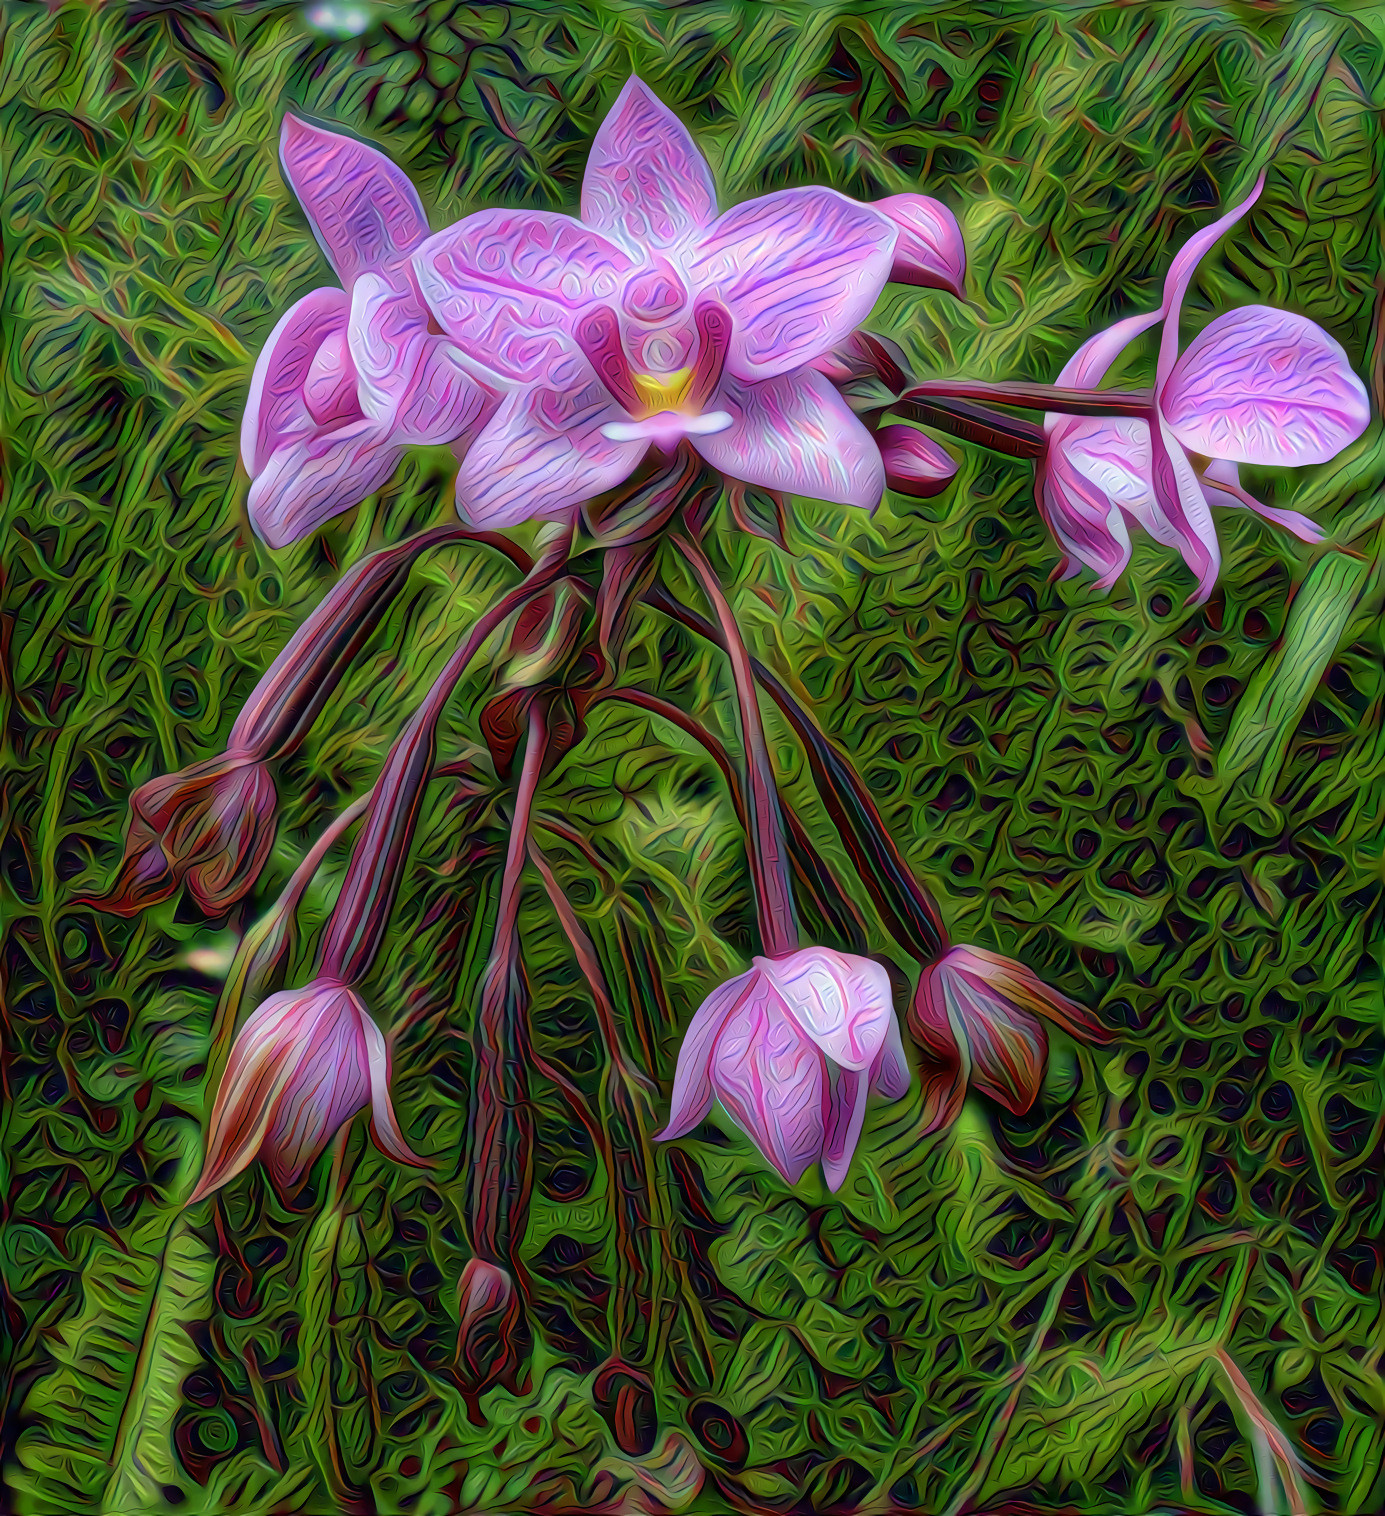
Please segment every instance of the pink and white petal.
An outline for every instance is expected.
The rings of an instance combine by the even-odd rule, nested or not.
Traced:
[[[406,175],[383,153],[353,139],[286,115],[281,129],[280,156],[286,174],[330,263],[347,289],[362,271],[381,269],[399,261],[428,236],[428,222],[417,193]]]
[[[860,1137],[865,1115],[869,1083],[867,1073],[844,1068],[838,1075],[832,1090],[829,1113],[825,1130],[822,1158],[824,1177],[829,1189],[834,1192],[840,1188],[846,1177]]]
[[[912,1073],[905,1053],[897,1017],[892,1012],[886,1031],[885,1038],[870,1067],[869,1076],[871,1088],[886,1099],[895,1100],[903,1097],[911,1086]]]
[[[1237,463],[1214,458],[1202,472],[1203,489],[1209,504],[1216,507],[1248,509],[1304,541],[1314,543],[1324,540],[1325,534],[1322,528],[1308,517],[1298,512],[1269,506],[1250,494],[1240,483]]]
[[[1075,466],[1066,449],[1067,432],[1056,432],[1050,437],[1049,453],[1036,470],[1036,494],[1043,517],[1058,544],[1072,560],[1094,571],[1097,589],[1107,590],[1125,569],[1131,555],[1131,544],[1121,513],[1104,491]]]
[[[870,959],[821,947],[808,947],[779,959],[755,958],[754,964],[779,993],[787,1012],[804,1032],[832,1061],[844,1069],[867,1070],[883,1044],[893,1012],[891,987],[885,969]]]
[[[1220,564],[1220,550],[1205,493],[1181,444],[1160,417],[1150,431],[1153,492],[1158,511],[1177,535],[1179,550],[1199,582],[1188,604],[1201,604],[1208,598],[1215,584]]]
[[[671,1096],[669,1118],[664,1130],[655,1134],[656,1140],[670,1140],[683,1136],[705,1118],[714,1100],[709,1070],[717,1038],[728,1017],[736,1011],[749,990],[754,973],[751,969],[712,990],[694,1015],[680,1047]]]
[[[1246,199],[1192,236],[1175,255],[1165,279],[1160,312],[1165,322],[1161,335],[1154,392],[1161,396],[1178,356],[1181,304],[1198,263],[1227,230],[1249,211],[1258,199],[1263,187],[1265,175],[1262,170]]]
[[[392,475],[403,450],[375,423],[362,420],[327,434],[316,435],[287,444],[276,451],[251,486],[246,504],[254,530],[272,548],[284,547],[313,532],[326,521],[355,506],[379,489]]]
[[[728,372],[743,380],[765,380],[806,364],[841,341],[867,317],[889,275],[897,232],[890,219],[833,191],[820,188],[799,188],[779,192],[742,204],[723,214],[703,235],[692,258],[691,273],[698,292],[716,293],[733,317],[734,327],[727,362]]]
[[[618,485],[633,471],[649,446],[648,440],[612,441],[601,434],[602,425],[629,421],[626,413],[612,402],[595,377],[580,390],[522,389],[507,394],[466,455],[457,477],[457,508],[464,521],[475,527],[502,528],[533,518],[563,516],[579,503]]]
[[[388,1044],[363,1005],[359,1011],[363,1043],[367,1058],[370,1096],[370,1126],[372,1137],[377,1147],[388,1156],[403,1164],[416,1167],[431,1167],[430,1163],[413,1152],[400,1129],[392,1104],[390,1093],[391,1062]]]
[[[822,1156],[829,1095],[827,1071],[822,1055],[779,1005],[777,996],[762,980],[759,994],[753,989],[726,1021],[713,1051],[711,1085],[727,1112],[789,1184],[795,1184],[807,1168]]]
[[[396,442],[423,445],[449,444],[475,436],[498,407],[498,399],[473,378],[461,352],[443,338],[428,335],[410,383],[401,398],[392,431]]]
[[[275,1180],[284,1185],[295,1184],[339,1127],[369,1103],[369,1073],[359,1019],[350,991],[340,989],[324,997],[304,1038],[306,1046],[280,1096],[264,1146],[264,1157]]]
[[[874,509],[883,494],[885,476],[880,454],[871,435],[823,375],[805,367],[756,385],[727,381],[709,404],[731,415],[732,425],[719,433],[694,438],[694,444],[708,464],[740,482],[831,502]]]
[[[889,282],[944,289],[961,298],[964,294],[966,255],[961,229],[953,212],[942,202],[919,193],[904,193],[873,202],[872,208],[888,217],[898,230]]]
[[[253,477],[262,468],[272,452],[288,440],[316,427],[303,393],[321,345],[346,330],[350,301],[344,290],[325,286],[309,293],[293,304],[272,330],[257,359],[252,376],[241,432],[241,455],[247,472]]]
[[[898,493],[914,498],[926,498],[938,493],[948,485],[957,472],[957,462],[943,447],[916,427],[900,424],[881,426],[873,435],[880,452],[887,486]]]
[[[362,417],[363,413],[358,400],[357,377],[351,357],[347,330],[343,328],[331,332],[317,349],[303,385],[303,397],[316,428],[328,429]]]
[[[625,84],[593,140],[583,180],[581,200],[582,222],[620,238],[632,246],[669,247],[709,224],[716,215],[716,196],[710,169],[683,123],[634,75]]]
[[[1098,384],[1121,351],[1137,336],[1161,319],[1162,310],[1127,317],[1089,338],[1076,352],[1061,371],[1056,381],[1061,387],[1093,388]],[[1051,426],[1057,418],[1052,415],[1046,419]]]
[[[1172,432],[1187,449],[1206,456],[1250,464],[1300,466],[1328,461],[1363,433],[1370,420],[1369,399],[1342,346],[1316,324],[1294,313],[1254,304],[1217,317],[1195,338],[1173,367],[1160,393],[1160,407]]]

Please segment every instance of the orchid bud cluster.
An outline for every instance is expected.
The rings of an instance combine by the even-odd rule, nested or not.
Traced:
[[[308,986],[269,997],[240,1028],[215,1100],[198,1200],[261,1157],[278,1184],[296,1185],[336,1130],[367,1108],[377,1146],[399,1162],[418,1163],[389,1101],[390,1052],[359,991],[384,939],[436,751],[438,717],[461,676],[499,631],[494,687],[478,715],[498,777],[516,784],[499,915],[476,1023],[475,1170],[463,1335],[470,1343],[483,1316],[515,1308],[510,1277],[524,1216],[497,1212],[529,1062],[517,885],[525,868],[538,867],[599,1006],[609,1000],[589,945],[529,832],[536,791],[553,765],[581,742],[592,704],[622,696],[673,715],[720,763],[745,832],[762,953],[705,998],[681,1045],[663,1140],[685,1136],[719,1106],[789,1185],[818,1163],[831,1190],[846,1182],[872,1095],[899,1102],[920,1072],[922,1133],[950,1124],[970,1087],[1021,1113],[1038,1098],[1050,1024],[1081,1040],[1108,1040],[1100,1021],[1009,958],[947,941],[942,912],[905,861],[851,765],[791,694],[750,655],[702,537],[721,500],[737,522],[770,536],[790,494],[873,510],[887,488],[922,497],[946,488],[958,464],[921,425],[1036,462],[1036,502],[1065,556],[1060,573],[1088,566],[1106,588],[1128,567],[1131,522],[1184,555],[1202,600],[1214,585],[1220,559],[1210,506],[1247,507],[1310,542],[1321,535],[1305,517],[1263,506],[1241,487],[1236,466],[1323,462],[1358,437],[1368,422],[1367,397],[1338,344],[1303,317],[1255,305],[1219,316],[1179,353],[1179,311],[1199,259],[1256,201],[1265,181],[1177,253],[1156,312],[1129,317],[1082,345],[1051,386],[912,376],[900,349],[861,327],[891,280],[963,295],[966,253],[955,216],[920,193],[863,204],[827,188],[790,188],[720,211],[710,169],[685,128],[638,79],[630,79],[594,138],[579,215],[485,208],[433,234],[414,186],[378,150],[290,116],[282,123],[281,162],[339,282],[307,293],[277,323],[255,364],[241,437],[252,525],[272,548],[295,542],[381,488],[410,444],[448,444],[460,460],[454,489],[460,521],[385,549],[350,570],[275,661],[232,731],[226,754],[136,790],[124,863],[103,905],[129,913],[186,884],[207,913],[223,913],[251,889],[272,842],[276,796],[269,765],[297,746],[423,550],[460,536],[499,548],[524,576],[479,619],[389,753]],[[781,707],[880,920],[919,965],[907,1054],[888,972],[873,959],[800,939],[792,862],[808,845],[777,791],[758,702],[763,691]],[[672,618],[723,651],[735,686],[743,762],[736,765],[697,717],[621,684],[621,641],[635,611]],[[1152,391],[1097,389],[1126,345],[1163,322]],[[661,575],[671,559],[699,589],[709,617],[684,604]],[[535,558],[499,534],[532,519],[548,522]],[[1042,429],[1008,413],[1025,407],[1044,415]]]

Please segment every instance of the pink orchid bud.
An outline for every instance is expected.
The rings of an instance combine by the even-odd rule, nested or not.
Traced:
[[[188,1204],[193,1204],[235,1177],[259,1156],[279,1187],[295,1186],[340,1126],[369,1106],[371,1133],[377,1147],[400,1163],[427,1167],[409,1148],[399,1128],[389,1094],[390,1058],[388,1045],[358,996],[343,984],[319,978],[304,989],[279,992],[262,1003],[237,1034],[215,1099],[203,1171]]]
[[[217,757],[145,783],[134,792],[123,858],[115,880],[104,895],[83,898],[96,908],[121,916],[129,916],[171,896],[185,879],[198,907],[209,917],[222,914],[251,888],[272,846],[277,796],[267,767],[245,752],[229,751]]]
[[[505,1269],[474,1256],[465,1266],[458,1284],[459,1325],[457,1354],[459,1363],[467,1367],[476,1381],[484,1378],[488,1366],[484,1338],[487,1333],[502,1334],[506,1329],[512,1306],[516,1304],[511,1276]]]
[[[965,274],[965,246],[959,224],[953,212],[943,203],[922,194],[904,193],[873,202],[872,208],[885,215],[898,230],[889,281],[946,290],[960,298],[964,296]]]
[[[958,945],[925,970],[907,1018],[909,1030],[925,1054],[923,1118],[925,1134],[946,1126],[957,1118],[968,1082],[1016,1114],[1029,1110],[1038,1094],[1046,1067],[1048,1037],[1038,1017],[1044,1017],[1078,1039],[1098,1043],[1108,1041],[1111,1035],[1092,1014],[1052,989],[1021,964],[982,949]]]
[[[875,434],[885,468],[887,487],[907,496],[925,498],[941,492],[950,482],[957,470],[957,463],[941,446],[917,428],[900,424],[892,424],[880,428]]]
[[[812,1163],[821,1161],[828,1186],[836,1191],[845,1179],[862,1128],[868,1091],[872,1088],[890,1100],[901,1098],[911,1082],[885,969],[870,959],[810,946],[776,959],[754,957],[751,969],[715,989],[695,1014],[680,1050],[668,1124],[659,1139],[682,1137],[706,1117],[715,1098],[788,1183],[795,1184]]]

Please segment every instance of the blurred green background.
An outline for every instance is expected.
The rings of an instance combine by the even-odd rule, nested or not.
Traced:
[[[958,939],[1018,956],[1121,1033],[1098,1054],[1055,1038],[1043,1099],[1022,1119],[973,1096],[954,1130],[920,1144],[917,1097],[874,1111],[845,1190],[786,1189],[728,1126],[664,1149],[617,1129],[615,1175],[557,1085],[536,1076],[535,1192],[526,1249],[536,1284],[536,1341],[529,1388],[466,1401],[455,1379],[470,1026],[504,842],[503,815],[434,784],[387,954],[365,989],[381,1025],[397,1025],[395,1106],[432,1173],[395,1169],[355,1131],[343,1205],[323,1205],[323,1173],[287,1208],[257,1170],[170,1232],[199,1164],[210,1022],[232,948],[327,820],[369,785],[395,730],[478,609],[514,577],[493,554],[455,547],[428,557],[281,781],[277,851],[253,899],[218,923],[175,900],[127,923],[73,904],[111,874],[134,785],[219,750],[241,699],[344,564],[452,512],[448,453],[416,451],[384,492],[304,545],[272,555],[249,532],[236,436],[254,354],[288,303],[331,276],[276,165],[278,121],[291,108],[373,140],[414,176],[437,227],[490,203],[573,208],[591,134],[633,70],[694,128],[727,203],[785,185],[823,182],[864,199],[922,187],[957,211],[970,248],[969,302],[892,287],[875,316],[923,373],[1048,380],[1093,329],[1155,303],[1173,249],[1269,169],[1264,198],[1200,268],[1183,331],[1249,299],[1299,309],[1340,339],[1382,408],[1381,7],[1285,5],[450,4],[376,6],[361,36],[331,39],[295,4],[6,3],[0,83],[4,525],[3,676],[3,1501],[13,1513],[547,1510],[1164,1512],[1377,1511],[1385,1501],[1382,1263],[1382,477],[1380,426],[1325,469],[1247,478],[1252,490],[1317,516],[1330,540],[1306,549],[1239,511],[1219,517],[1226,567],[1209,604],[1185,611],[1191,575],[1147,538],[1109,596],[1046,581],[1058,555],[1033,506],[1031,468],[970,449],[948,493],[863,514],[801,504],[787,552],[727,535],[721,546],[750,642],[852,755]],[[633,1054],[666,1095],[680,1035],[699,999],[755,950],[741,842],[719,774],[671,727],[611,704],[539,799],[591,839],[599,863],[550,837],[552,857],[601,952]],[[523,923],[536,1047],[608,1131],[604,1053],[563,939],[532,886]],[[649,615],[627,675],[736,731],[723,664]],[[770,732],[787,791],[831,864],[846,866],[788,733]],[[479,674],[454,702],[443,759],[474,744]],[[304,927],[320,922],[345,863],[339,848],[310,893]],[[912,969],[861,900],[856,942]],[[1149,382],[1151,340],[1112,379]]]

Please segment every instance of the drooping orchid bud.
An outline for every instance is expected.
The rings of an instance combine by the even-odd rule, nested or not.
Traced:
[[[238,1032],[214,1104],[203,1172],[187,1204],[193,1204],[232,1179],[258,1157],[267,1164],[276,1183],[287,1188],[297,1183],[338,1129],[360,1111],[369,1108],[371,1135],[380,1150],[403,1164],[426,1166],[407,1145],[396,1120],[389,1093],[390,1057],[387,1043],[355,992],[341,983],[320,979],[303,989],[283,991],[268,998]]]
[[[944,289],[960,298],[964,296],[966,258],[963,237],[954,213],[943,203],[922,194],[904,193],[873,202],[871,208],[887,217],[898,229],[889,282]]]
[[[844,1181],[861,1132],[869,1089],[893,1101],[908,1091],[910,1078],[885,970],[870,959],[811,946],[777,959],[755,957],[751,969],[715,989],[695,1014],[680,1048],[668,1124],[658,1138],[668,1140],[684,1135],[706,1117],[715,1098],[787,1182],[795,1184],[812,1163],[821,1161],[828,1186],[835,1191]]]
[[[1023,965],[997,954],[973,947],[957,946],[924,970],[906,1024],[923,1051],[923,1131],[929,1133],[955,1121],[969,1083],[1018,1115],[1029,1109],[1038,1095],[1046,1067],[1048,1037],[1039,1018],[1045,1018],[1080,1040],[1102,1043],[1111,1036],[1091,1013],[1052,989]]]
[[[900,424],[882,426],[875,434],[885,469],[887,487],[907,496],[924,498],[937,494],[947,487],[957,470],[957,463],[941,446],[917,428]]]
[[[1362,434],[1369,420],[1369,399],[1340,345],[1312,322],[1296,314],[1254,304],[1216,317],[1179,357],[1178,330],[1182,301],[1198,263],[1220,236],[1256,202],[1264,176],[1244,201],[1192,237],[1172,261],[1159,310],[1122,320],[1084,343],[1058,376],[1059,386],[1096,387],[1120,352],[1142,331],[1164,320],[1150,417],[1047,415],[1047,448],[1036,468],[1036,495],[1041,512],[1066,556],[1061,575],[1069,578],[1085,566],[1095,570],[1098,588],[1107,588],[1119,577],[1131,555],[1129,523],[1136,523],[1157,540],[1178,550],[1198,578],[1193,601],[1206,600],[1218,576],[1220,552],[1210,506],[1246,507],[1309,542],[1321,540],[1322,530],[1300,513],[1269,508],[1241,488],[1235,464],[1298,466],[1327,461]]]
[[[277,796],[266,762],[286,755],[297,746],[408,578],[409,564],[426,548],[465,535],[463,527],[428,531],[367,557],[347,571],[287,643],[256,686],[233,724],[225,753],[146,783],[134,792],[123,857],[115,882],[103,895],[85,898],[98,909],[128,916],[171,896],[185,879],[200,908],[210,916],[226,911],[252,888],[273,844]]]
[[[510,1274],[500,1266],[474,1256],[465,1265],[457,1287],[459,1318],[457,1361],[473,1383],[483,1382],[494,1367],[495,1352],[494,1339],[503,1334],[517,1304]]]
[[[197,906],[208,916],[220,915],[245,894],[256,879],[273,843],[277,795],[267,767],[245,752],[231,752],[141,785],[131,797],[131,812],[122,862],[111,887],[101,896],[85,897],[94,907],[125,917],[171,896],[185,879]]]

